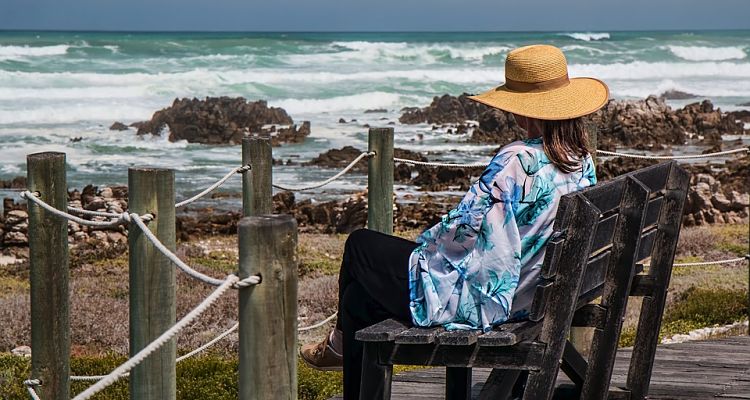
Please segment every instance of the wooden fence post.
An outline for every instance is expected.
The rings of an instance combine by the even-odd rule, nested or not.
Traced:
[[[29,201],[28,206],[28,235],[30,251],[31,330],[32,365],[32,378],[41,380],[41,385],[37,389],[38,394],[45,400],[68,400],[70,388],[69,380],[70,368],[69,278],[67,220],[51,214]],[[67,211],[66,160],[66,153],[50,152],[27,155],[27,166],[28,191],[38,192],[42,200],[58,210]]]
[[[262,281],[259,285],[239,290],[239,400],[297,400],[297,262],[296,254],[297,234],[297,222],[291,215],[264,215],[243,218],[239,223],[239,276],[243,279],[259,273]]]
[[[175,293],[175,266],[160,252],[156,249],[135,224],[130,224],[129,232],[130,337],[130,356],[134,355],[172,326],[176,320]],[[170,169],[146,168],[130,168],[128,176],[128,195],[129,212],[141,215],[150,213],[156,216],[147,226],[167,248],[174,251],[176,246],[174,171]],[[130,376],[130,400],[172,400],[176,398],[176,340],[172,339],[131,371]]]
[[[393,159],[394,153],[394,128],[370,128],[368,136],[369,146],[369,151],[377,153],[369,159],[368,170],[368,228],[374,230],[388,234],[393,234],[393,207],[394,163]]]
[[[579,352],[584,356],[588,356],[590,352],[594,334],[594,328],[582,327],[571,327],[570,332],[570,341]],[[596,154],[598,143],[598,125],[592,121],[591,121],[586,124],[586,129],[588,136],[589,152],[596,167],[598,162]]]
[[[243,203],[243,216],[252,216],[268,214],[273,212],[272,193],[272,148],[270,138],[266,137],[244,137],[242,143],[242,161],[243,165],[250,165],[252,169],[244,173],[242,179]]]

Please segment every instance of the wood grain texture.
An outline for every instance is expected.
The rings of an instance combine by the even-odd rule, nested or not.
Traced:
[[[645,224],[650,192],[647,187],[631,176],[625,180],[625,186],[613,235],[611,253],[606,271],[606,275],[599,309],[606,310],[603,326],[595,330],[589,358],[589,363],[582,389],[582,398],[606,400],[608,394],[610,381],[621,330],[635,269],[641,233]]]
[[[559,269],[565,273],[560,273],[555,279],[554,289],[547,301],[550,310],[545,316],[541,332],[538,341],[546,346],[539,370],[530,373],[524,396],[524,400],[543,400],[551,397],[565,343],[570,327],[577,301],[577,297],[571,294],[579,293],[582,278],[588,259],[594,234],[601,212],[583,196],[577,195],[573,207],[565,245],[561,255],[565,265]]]
[[[633,399],[643,399],[648,392],[655,353],[670,279],[672,267],[680,230],[684,206],[689,186],[689,174],[675,162],[665,163],[670,169],[665,189],[664,200],[657,224],[658,228],[654,238],[649,274],[654,278],[654,290],[651,297],[644,297],[634,345],[633,356],[628,376],[626,389],[631,391]]]
[[[708,400],[712,399],[735,400],[747,400],[750,387],[750,336],[738,336],[713,340],[664,345],[658,346],[654,365],[652,383],[648,395],[650,400]],[[393,377],[392,400],[408,400],[412,399],[431,400],[444,398],[445,368],[435,367],[404,372]],[[609,400],[628,400],[628,392],[622,389],[625,383],[632,348],[619,349],[609,393]],[[488,379],[492,370],[483,368],[472,368],[472,399],[499,400],[505,397],[484,397],[479,394],[494,380]],[[564,374],[560,374],[556,383],[557,388],[567,388],[569,394],[574,388],[571,381]],[[556,390],[554,399],[571,399],[557,395],[563,392]],[[507,389],[516,379],[508,379],[512,383],[501,386]],[[504,371],[497,372],[492,374],[501,375]]]
[[[31,326],[32,366],[31,378],[41,380],[42,385],[36,389],[42,399],[56,400],[69,399],[70,386],[69,381],[70,370],[69,267],[67,220],[55,216],[29,201],[28,211],[29,215],[28,229],[30,274]],[[46,152],[27,155],[27,165],[28,191],[39,193],[41,200],[59,210],[67,211],[66,160],[66,153]]]
[[[368,228],[374,230],[388,234],[393,234],[393,186],[394,178],[393,174],[394,164],[393,160],[394,152],[394,128],[370,128],[368,136],[369,145],[368,151],[377,153],[372,157],[370,157],[368,167]]]
[[[243,218],[239,223],[240,279],[259,274],[262,280],[260,284],[239,290],[239,400],[297,400],[297,287],[298,283],[296,247],[297,243],[297,224],[295,219],[288,215],[263,215]]]
[[[130,356],[134,355],[171,327],[176,322],[175,289],[175,267],[162,253],[158,251],[134,223],[130,227],[128,239],[129,243],[130,333]],[[175,251],[176,243],[174,175],[172,169],[148,168],[130,168],[128,172],[128,196],[129,212],[141,215],[151,213],[155,215],[154,219],[147,223],[148,227],[161,242],[171,251]],[[172,339],[131,371],[130,380],[130,398],[151,400],[176,398],[176,339]]]
[[[271,140],[267,137],[244,137],[242,143],[242,161],[243,165],[251,165],[251,170],[242,174],[243,212],[243,216],[254,216],[267,214],[271,214],[273,210],[272,195],[272,164],[273,166]]]

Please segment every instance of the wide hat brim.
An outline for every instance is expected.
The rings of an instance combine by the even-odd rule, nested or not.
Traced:
[[[503,85],[481,94],[468,97],[473,100],[491,107],[528,117],[545,120],[559,120],[570,119],[587,115],[592,113],[603,107],[609,99],[609,90],[605,83],[596,78],[570,78],[568,85],[546,91],[530,92],[514,91]]]

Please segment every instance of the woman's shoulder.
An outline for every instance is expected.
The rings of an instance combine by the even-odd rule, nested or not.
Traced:
[[[512,142],[502,147],[498,150],[498,154],[514,154],[534,152],[543,152],[542,139],[540,138],[534,138],[532,139],[525,139]]]

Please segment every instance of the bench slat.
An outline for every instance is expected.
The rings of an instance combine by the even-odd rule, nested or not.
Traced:
[[[356,340],[367,342],[372,342],[393,341],[398,334],[410,328],[404,323],[393,319],[389,319],[379,323],[358,331],[355,334]]]
[[[400,344],[429,344],[434,342],[437,335],[445,331],[443,327],[424,328],[418,327],[414,327],[399,333],[395,338],[395,343]]]
[[[499,326],[492,331],[479,336],[477,340],[480,346],[512,346],[525,341],[529,341],[535,339],[541,328],[541,324],[531,321],[520,321],[522,322],[507,323]]]
[[[437,335],[436,340],[437,344],[441,345],[456,346],[464,346],[471,345],[477,342],[477,338],[482,332],[478,330],[455,330],[453,331],[445,331]]]
[[[600,328],[604,325],[607,309],[598,304],[587,304],[576,311],[573,318],[572,325],[574,327],[589,327]]]

